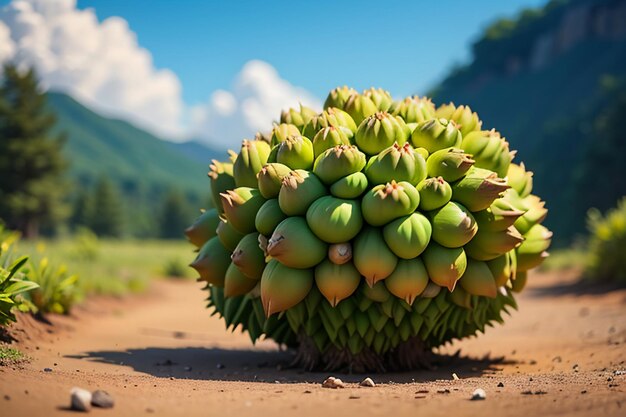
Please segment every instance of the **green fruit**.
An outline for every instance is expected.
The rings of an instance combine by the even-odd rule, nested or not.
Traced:
[[[366,190],[369,184],[366,175],[361,172],[357,172],[340,179],[330,186],[330,190],[331,194],[336,197],[349,199],[352,198],[356,198],[362,195]]]
[[[365,279],[369,286],[372,286],[392,273],[396,266],[398,259],[387,246],[379,228],[367,227],[360,232],[355,239],[353,249],[353,261],[356,268]]]
[[[268,163],[261,169],[257,175],[258,187],[261,194],[264,198],[269,199],[277,197],[279,193],[283,178],[284,178],[292,171],[288,166],[278,163]]]
[[[268,242],[267,252],[271,257],[292,268],[304,269],[313,267],[319,263],[326,257],[327,249],[327,244],[323,242],[313,234],[306,222],[302,217],[289,217],[281,222],[276,228]]]
[[[430,278],[437,285],[448,288],[449,291],[454,291],[457,282],[465,272],[467,265],[467,258],[463,248],[446,248],[432,241],[423,254],[423,259]]]
[[[255,228],[260,233],[267,236],[271,236],[271,235],[278,224],[287,217],[281,210],[277,199],[269,199],[259,209],[255,218]]]
[[[462,136],[455,123],[444,119],[432,119],[418,123],[411,135],[411,142],[413,146],[425,148],[430,154],[440,150],[452,147],[457,148],[461,145],[462,140]]]
[[[328,108],[318,115],[312,117],[302,130],[303,137],[314,138],[317,133],[324,128],[331,126],[338,128],[343,128],[344,132],[349,132],[353,135],[357,129],[357,125],[350,115],[339,108],[332,107]]]
[[[198,272],[200,276],[199,280],[204,281],[215,286],[223,287],[226,272],[230,263],[230,253],[222,245],[217,237],[213,237],[206,242],[199,251],[197,257],[190,265],[193,268]]]
[[[378,112],[366,118],[360,124],[355,135],[355,142],[359,149],[369,155],[374,155],[391,146],[395,143],[402,145],[406,142],[409,134],[407,125],[401,120],[385,112]]]
[[[317,158],[326,150],[339,145],[350,145],[350,137],[352,137],[352,133],[345,128],[332,126],[328,126],[318,131],[313,138],[312,142],[314,153],[314,157]],[[346,132],[350,134],[349,136]]]
[[[462,178],[472,166],[474,162],[470,155],[466,154],[462,150],[454,148],[445,149],[439,150],[431,154],[427,160],[427,172],[429,177],[437,177],[441,176],[444,180],[450,183]]]
[[[267,142],[256,140],[253,141],[243,140],[241,150],[234,162],[233,167],[233,173],[236,187],[257,187],[257,174],[266,163],[270,152],[270,147]]]
[[[325,196],[320,198],[311,204],[306,214],[306,219],[310,228],[317,237],[326,242],[331,243],[340,243],[349,241],[356,236],[361,229],[363,221],[359,203],[353,200],[340,199],[329,196]]]
[[[412,148],[410,144],[406,143],[401,146],[395,143],[390,147],[385,149],[378,154],[370,159],[365,169],[365,173],[371,185],[384,184],[393,180],[398,181],[405,181],[415,185],[426,178],[426,163],[424,158]]]
[[[495,280],[491,271],[486,263],[481,261],[476,261],[471,259],[467,259],[467,266],[465,271],[459,282],[460,286],[470,294],[478,296],[485,296],[491,298],[495,298],[497,295],[497,288]]]
[[[256,280],[260,279],[264,268],[265,268],[265,255],[259,246],[258,238],[260,234],[255,232],[246,235],[241,239],[231,256],[232,264],[236,266],[246,278]]]
[[[220,221],[218,225],[216,230],[216,234],[220,242],[224,247],[230,251],[234,250],[241,239],[243,238],[244,234],[239,232],[234,228],[230,222],[223,218],[220,218]]]
[[[366,161],[363,153],[359,151],[357,147],[349,145],[338,145],[323,152],[315,161],[313,169],[313,173],[319,177],[325,184],[329,185],[348,175],[361,171],[365,165]]]
[[[508,184],[517,192],[519,196],[523,198],[528,196],[531,193],[533,185],[533,172],[529,171],[526,171],[524,163],[523,162],[518,165],[513,163],[510,164],[507,173]]]
[[[222,205],[224,209],[224,216],[232,226],[240,233],[245,234],[255,231],[255,221],[256,213],[263,204],[265,200],[256,188],[244,187],[238,187],[233,190],[229,190],[221,194],[222,201]]]
[[[430,99],[422,98],[416,96],[408,97],[401,101],[394,102],[388,111],[393,115],[402,117],[406,123],[419,123],[434,118],[435,114],[435,107]]]
[[[548,230],[545,226],[538,224],[530,229],[524,236],[525,240],[521,244],[516,251],[517,265],[518,271],[524,272],[537,266],[548,256],[547,250],[551,244],[552,232]]]
[[[263,273],[261,280],[261,297],[263,308],[267,317],[275,313],[284,311],[294,306],[304,299],[309,292],[312,286],[314,278],[313,270],[309,269],[296,269],[286,266],[275,260],[271,260],[268,264]]]
[[[338,87],[330,91],[324,103],[324,109],[331,107],[339,108],[343,108],[348,98],[353,94],[358,94],[356,90],[348,87],[344,85],[343,87]]]
[[[319,290],[334,308],[341,301],[347,298],[355,292],[361,281],[361,276],[352,263],[346,263],[339,266],[327,260],[324,261],[315,268],[315,281]]]
[[[233,167],[232,163],[220,162],[214,159],[210,165],[210,169],[208,175],[210,179],[211,188],[210,187],[213,204],[220,214],[224,212],[223,211],[220,194],[225,192],[228,190],[235,188],[235,181],[233,177]]]
[[[388,111],[392,104],[393,100],[389,92],[384,90],[380,88],[371,88],[363,91],[363,96],[369,98],[375,105],[378,111]]]
[[[384,226],[383,231],[384,239],[387,245],[396,256],[405,259],[417,258],[426,248],[430,240],[432,233],[432,228],[431,224],[425,216],[417,212],[395,220]]]
[[[500,197],[509,187],[504,179],[498,178],[496,173],[480,168],[472,167],[462,179],[452,185],[452,198],[466,206],[470,211],[475,212],[489,208],[494,201]]]
[[[500,178],[504,178],[507,174],[513,155],[509,150],[509,145],[504,138],[502,138],[498,132],[493,129],[489,131],[473,131],[464,136],[460,147],[465,151],[473,156],[475,162],[475,166],[495,172]]]
[[[478,260],[487,261],[494,259],[518,247],[525,238],[512,226],[502,231],[491,231],[479,229],[475,236],[465,247],[467,254],[474,259]]]
[[[289,110],[281,112],[280,123],[285,123],[295,125],[298,129],[302,130],[305,125],[317,114],[314,110],[300,104],[300,109],[298,110],[291,108]]]
[[[346,101],[343,108],[352,118],[357,125],[361,124],[363,120],[379,111],[375,103],[368,97],[364,95],[356,94],[352,94]]]
[[[494,201],[489,208],[473,213],[480,230],[489,231],[499,231],[506,230],[516,222],[518,218],[524,214],[524,212],[516,209],[507,201],[501,198]]]
[[[256,287],[258,281],[246,277],[232,262],[227,269],[225,274],[224,287],[224,295],[227,297],[234,297],[244,295]]]
[[[448,183],[441,177],[431,177],[433,178],[428,178],[418,183],[416,188],[420,195],[419,209],[423,211],[429,211],[437,209],[444,206],[445,204],[449,202],[452,196],[452,189],[449,183]]]
[[[516,271],[516,261],[515,252],[507,252],[507,253],[487,262],[487,264],[494,278],[497,287],[505,286],[509,279],[515,279]]]
[[[278,145],[276,156],[276,161],[287,166],[292,169],[310,169],[312,166],[314,161],[313,146],[310,140],[306,137],[297,135],[288,137]]]
[[[291,136],[300,136],[300,131],[298,126],[292,124],[286,123],[282,123],[274,126],[271,132],[270,141],[270,145],[274,146],[284,141]]]
[[[450,248],[456,248],[461,247],[471,241],[478,231],[478,227],[473,216],[465,207],[458,203],[454,202],[449,202],[441,208],[429,213],[429,217],[432,224],[432,239],[443,246]]]
[[[405,301],[411,306],[415,300],[426,288],[429,282],[429,277],[423,262],[419,257],[414,259],[400,259],[394,271],[384,280],[384,284],[391,293],[397,297]]]
[[[545,207],[545,203],[538,197],[533,195],[529,195],[523,200],[528,209],[528,211],[519,217],[514,224],[516,228],[520,233],[525,234],[534,226],[542,222],[546,218],[548,210]]]
[[[520,271],[519,273],[518,271],[517,277],[512,282],[512,291],[517,292],[521,292],[524,288],[526,286],[527,280],[527,272],[523,271],[525,272]]]
[[[328,193],[319,179],[313,174],[303,170],[295,170],[284,178],[281,187],[278,198],[280,209],[288,216],[304,215],[312,202]]]
[[[398,182],[393,181],[390,183],[378,185],[371,189],[362,199],[362,208],[363,216],[366,222],[373,226],[381,226],[397,218],[408,215],[416,210],[419,204],[419,193],[409,182]]]
[[[211,238],[216,236],[216,229],[219,222],[219,215],[217,209],[208,209],[201,214],[184,232],[189,242],[199,248]]]
[[[457,107],[452,103],[451,103],[440,106],[436,111],[436,118],[444,118],[456,122],[457,126],[464,137],[471,132],[481,130],[482,122],[478,117],[477,113],[472,111],[469,106],[462,105]]]

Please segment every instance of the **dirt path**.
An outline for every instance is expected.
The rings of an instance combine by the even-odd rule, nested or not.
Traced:
[[[222,321],[209,317],[203,306],[204,294],[195,283],[158,281],[148,295],[118,301],[96,300],[75,311],[72,317],[55,318],[53,327],[22,318],[19,347],[34,359],[22,368],[0,367],[0,409],[3,416],[43,416],[75,414],[67,410],[70,388],[105,389],[115,397],[116,405],[113,410],[93,410],[92,414],[112,416],[171,415],[199,416],[342,415],[409,415],[448,416],[505,415],[622,416],[626,414],[626,290],[581,296],[579,286],[571,285],[573,274],[535,275],[530,278],[532,285],[519,299],[520,310],[512,315],[506,325],[487,330],[487,334],[443,349],[447,354],[462,348],[462,358],[446,363],[434,371],[397,374],[371,375],[379,385],[375,388],[358,388],[362,375],[336,375],[352,384],[344,390],[321,389],[320,383],[327,375],[280,369],[280,365],[289,359],[289,353],[279,352],[272,343],[260,343],[254,348],[246,335],[226,333]],[[479,387],[487,392],[487,401],[469,401],[472,391]],[[505,361],[478,360],[489,353],[491,358],[503,356]],[[454,371],[462,379],[455,381],[451,378]]]

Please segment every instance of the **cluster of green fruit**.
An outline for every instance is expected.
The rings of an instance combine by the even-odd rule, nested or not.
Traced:
[[[313,346],[320,356],[329,351],[342,358],[335,365],[345,365],[353,358],[391,355],[405,342],[428,348],[484,330],[485,325],[501,319],[507,306],[516,307],[511,293],[523,289],[527,271],[543,262],[552,234],[541,224],[547,213],[543,202],[532,194],[532,173],[511,162],[514,155],[505,139],[495,130],[481,130],[482,122],[469,107],[450,104],[436,108],[430,100],[414,96],[395,102],[385,90],[371,89],[360,94],[346,86],[331,91],[320,114],[303,106],[283,112],[269,135],[257,134],[256,140],[244,140],[239,153],[231,153],[230,162],[213,161],[209,174],[214,207],[207,210],[185,231],[190,241],[200,249],[192,265],[207,284],[210,305],[225,318],[227,325],[247,329],[253,341],[262,335],[290,346]]]

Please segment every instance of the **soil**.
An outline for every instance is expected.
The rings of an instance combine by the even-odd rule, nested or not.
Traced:
[[[252,345],[246,334],[225,332],[223,321],[209,315],[204,307],[205,294],[199,284],[185,281],[155,281],[149,294],[121,299],[93,299],[73,311],[71,316],[50,318],[49,325],[24,314],[10,332],[18,340],[13,344],[33,359],[29,364],[0,367],[0,409],[5,416],[47,416],[73,414],[68,408],[70,389],[76,386],[91,390],[104,389],[116,399],[114,409],[93,409],[91,414],[130,416],[155,415],[214,416],[319,415],[451,416],[502,415],[625,416],[626,411],[626,290],[578,284],[576,271],[544,274],[536,273],[529,276],[529,287],[518,297],[519,307],[503,326],[488,329],[486,334],[442,347],[434,370],[387,374],[349,375],[333,374],[347,383],[344,389],[322,388],[321,384],[328,375],[286,368],[293,353],[278,350],[270,341]],[[472,394],[479,387],[487,393],[484,401],[470,401]],[[378,385],[373,388],[359,387],[358,383],[369,375]]]

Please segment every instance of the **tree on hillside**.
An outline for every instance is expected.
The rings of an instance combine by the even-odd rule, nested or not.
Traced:
[[[33,69],[23,72],[10,63],[3,66],[3,75],[0,84],[0,217],[10,228],[20,230],[26,238],[36,237],[42,225],[52,229],[67,213],[67,207],[63,201],[66,194],[66,186],[63,181],[63,174],[67,164],[62,155],[63,137],[51,134],[56,118],[45,109],[45,95],[39,90],[37,76]]]
[[[70,227],[75,228],[85,227],[89,228],[93,218],[94,206],[93,196],[88,193],[86,189],[81,189],[78,193],[74,200],[72,210],[72,214],[69,220]]]
[[[182,238],[184,229],[188,226],[192,219],[191,218],[189,207],[187,206],[183,197],[177,190],[169,190],[165,196],[162,206],[160,216],[160,237],[168,239]]]
[[[124,211],[119,192],[111,182],[105,177],[101,177],[94,189],[93,202],[93,206],[88,224],[88,227],[99,236],[116,237],[121,237],[124,233]]]

